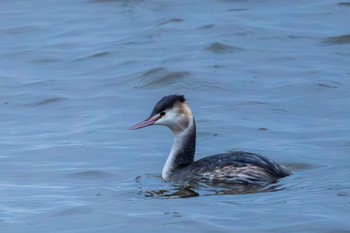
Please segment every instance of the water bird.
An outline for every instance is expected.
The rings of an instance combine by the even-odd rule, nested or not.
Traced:
[[[194,161],[196,142],[196,126],[193,114],[183,95],[169,95],[162,98],[154,107],[149,117],[145,120],[131,127],[130,130],[140,129],[148,126],[157,125],[166,126],[171,129],[175,137],[171,150],[162,171],[162,178],[166,181],[189,181],[209,183],[246,184],[261,184],[272,183],[281,178],[288,176],[292,174],[286,167],[264,157],[264,156],[254,153],[239,151],[234,151],[210,156]]]

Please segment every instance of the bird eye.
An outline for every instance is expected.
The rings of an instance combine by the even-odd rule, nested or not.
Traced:
[[[159,112],[161,113],[158,115],[163,116],[167,113],[163,112]]]

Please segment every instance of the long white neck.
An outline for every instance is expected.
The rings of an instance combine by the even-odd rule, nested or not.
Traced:
[[[170,153],[164,166],[162,172],[162,178],[167,181],[171,180],[171,176],[174,171],[181,168],[191,164],[194,160],[196,141],[196,132],[195,121],[193,118],[187,128],[182,131],[178,133],[174,133],[175,137]]]

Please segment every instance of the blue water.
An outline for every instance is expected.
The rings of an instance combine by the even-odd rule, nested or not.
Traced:
[[[350,190],[350,67],[350,2],[329,0],[309,1],[265,1],[195,0],[191,1],[123,0],[51,0],[16,1],[2,0],[0,17],[0,232],[186,232],[349,232]],[[222,188],[201,185],[188,188],[175,183],[162,182],[160,175],[172,142],[171,132],[167,128],[155,127],[137,131],[128,131],[128,127],[148,116],[154,105],[161,97],[173,93],[184,94],[196,117],[198,134],[196,158],[232,150],[241,150],[260,153],[289,167],[295,174],[269,187],[274,192],[259,192],[247,194],[233,194]]]

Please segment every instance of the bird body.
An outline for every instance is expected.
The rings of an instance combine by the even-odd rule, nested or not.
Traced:
[[[166,176],[166,180],[171,181],[175,181],[179,180],[186,181],[193,181],[215,183],[237,183],[241,184],[260,183],[270,183],[291,174],[286,168],[258,154],[240,151],[234,151],[225,153],[209,156],[196,161],[188,165],[173,171],[169,176]]]

